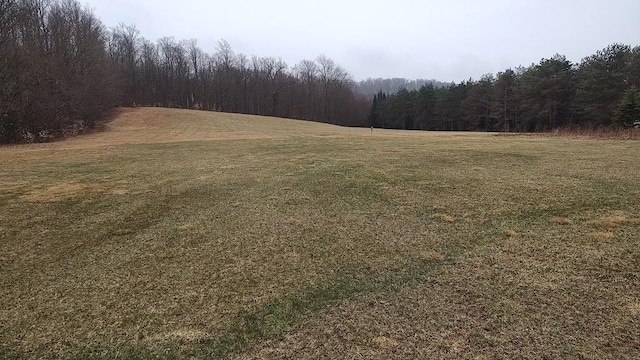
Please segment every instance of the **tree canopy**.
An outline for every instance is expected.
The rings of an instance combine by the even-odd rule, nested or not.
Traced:
[[[375,119],[375,126],[400,129],[487,131],[546,131],[561,127],[583,126],[592,127],[610,126],[614,124],[630,127],[636,89],[640,81],[640,47],[631,48],[627,45],[613,44],[582,60],[581,64],[573,64],[563,56],[558,54],[526,67],[505,70],[496,75],[490,74],[483,75],[478,81],[472,79],[446,87],[435,87],[428,83],[419,89],[410,91],[403,89],[395,93],[380,93],[376,95],[371,111],[370,119]],[[414,117],[415,123],[406,120]]]
[[[74,0],[0,0],[0,142],[44,141],[92,127],[107,116],[115,106],[162,106],[274,116],[318,121],[347,126],[369,126],[400,129],[466,131],[541,131],[570,126],[632,126],[637,120],[637,89],[640,85],[640,48],[621,44],[613,44],[575,64],[558,54],[534,64],[451,84],[430,80],[370,79],[356,84],[347,71],[334,61],[323,55],[289,66],[281,58],[252,56],[236,53],[228,42],[221,40],[210,55],[198,47],[196,40],[177,40],[172,37],[164,37],[154,42],[145,39],[133,25],[121,25],[109,30],[87,9]]]

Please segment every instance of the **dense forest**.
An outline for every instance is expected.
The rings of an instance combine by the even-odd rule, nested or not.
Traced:
[[[106,31],[100,21],[91,13],[74,1],[50,2],[39,0],[0,0],[0,142],[44,141],[56,136],[94,126],[96,122],[104,118],[118,102],[120,83],[106,50]]]
[[[122,25],[108,31],[94,14],[74,0],[0,0],[0,143],[44,141],[93,127],[98,121],[104,119],[115,106],[163,106],[275,116],[319,121],[349,126],[366,126],[370,100],[355,91],[355,86],[349,74],[331,59],[322,55],[313,60],[303,60],[291,68],[279,58],[249,56],[235,53],[227,42],[220,41],[214,53],[209,55],[199,48],[195,40],[177,41],[171,37],[160,38],[155,44],[144,38],[135,27]]]
[[[403,78],[368,78],[368,79],[357,82],[356,89],[359,93],[372,96],[380,92],[391,94],[395,93],[401,89],[412,90],[418,90],[422,87],[429,84],[433,85],[436,88],[448,87],[454,84],[452,83],[442,82],[435,79],[418,79],[414,80]]]
[[[91,128],[107,117],[116,106],[159,106],[265,115],[318,121],[347,126],[368,126],[403,129],[509,131],[540,131],[569,126],[632,126],[640,113],[640,47],[614,44],[574,65],[560,54],[525,68],[510,69],[457,84],[442,83],[434,80],[369,79],[356,84],[345,69],[324,55],[290,66],[279,58],[250,56],[235,53],[225,40],[220,41],[212,55],[200,49],[195,40],[179,41],[166,36],[154,43],[144,38],[134,26],[121,25],[108,30],[93,13],[74,0],[0,0],[0,143],[45,141]]]
[[[141,37],[135,27],[121,25],[110,31],[107,45],[108,55],[124,86],[120,103],[126,105],[149,105],[198,109],[272,116],[319,121],[349,126],[365,126],[369,101],[365,96],[356,93],[350,75],[330,58],[320,54],[315,60],[303,60],[291,68],[279,58],[250,56],[235,53],[228,42],[220,40],[213,54],[207,54],[198,47],[196,41],[177,41],[170,37],[162,38],[155,44]]]
[[[522,132],[545,131],[562,127],[607,127],[611,126],[628,127],[640,122],[640,100],[637,89],[640,85],[640,47],[632,48],[626,45],[614,44],[583,59],[580,64],[573,64],[560,54],[525,68],[508,69],[495,75],[487,74],[476,81],[470,80],[440,88],[427,84],[416,90],[401,89],[393,94],[380,92],[374,96],[369,118],[370,126],[400,129],[471,131],[511,131]]]

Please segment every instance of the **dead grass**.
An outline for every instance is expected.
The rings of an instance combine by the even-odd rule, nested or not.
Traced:
[[[509,230],[505,230],[501,233],[506,237],[514,237],[518,235],[518,234],[515,230],[507,229]]]
[[[198,228],[196,224],[188,223],[190,224],[185,224],[178,227],[179,230],[184,231],[192,231]]]
[[[607,240],[611,240],[614,238],[614,234],[610,232],[589,232],[591,233],[587,233],[587,237],[588,237],[593,240],[603,241]]]
[[[518,242],[507,241],[486,244],[457,257],[455,266],[447,266],[417,287],[408,287],[382,298],[386,305],[380,307],[378,294],[361,299],[342,303],[325,310],[279,341],[267,341],[262,346],[270,348],[274,358],[283,359],[293,357],[300,359],[344,357],[382,359],[389,358],[388,349],[366,345],[372,334],[381,333],[397,342],[393,358],[442,358],[447,359],[504,358],[625,358],[626,354],[633,358],[640,353],[634,341],[640,333],[636,325],[637,303],[627,301],[627,296],[639,296],[634,277],[634,243],[598,243],[598,251],[579,242],[567,241],[573,237],[570,230],[557,231],[540,222]],[[596,284],[601,285],[595,293],[591,287]],[[247,358],[254,358],[249,351]]]
[[[600,128],[578,127],[569,127],[565,128],[561,128],[545,133],[499,133],[495,136],[514,137],[518,136],[549,137],[559,137],[585,139],[598,139],[609,140],[613,139],[622,140],[635,140],[640,139],[640,128],[634,128],[622,129],[599,127]]]
[[[434,219],[447,223],[452,223],[455,221],[454,217],[453,217],[449,215],[440,213],[436,213],[431,216],[432,219]]]
[[[398,346],[399,344],[398,342],[394,340],[384,336],[378,336],[372,340],[373,343],[376,347],[384,349],[390,349]]]
[[[623,140],[640,139],[640,128],[619,129],[607,128],[564,128],[560,129],[557,129],[547,135],[554,136],[588,138],[601,139],[621,139]]]
[[[393,131],[380,129],[371,134],[369,129],[351,128],[334,126],[322,123],[249,115],[173,109],[136,107],[122,110],[114,120],[106,124],[104,131],[98,131],[86,135],[74,137],[58,142],[39,144],[27,144],[19,146],[5,146],[0,149],[0,163],[17,163],[30,160],[48,160],[78,158],[90,158],[118,152],[123,145],[165,144],[204,141],[239,140],[272,140],[293,139],[301,137],[331,138],[360,137],[391,139],[398,138],[424,138],[427,133],[411,131]],[[461,138],[462,133],[440,132],[428,135],[443,140]],[[293,155],[285,161],[296,161],[298,155]],[[487,137],[489,134],[475,134],[478,138]]]
[[[640,301],[636,302],[635,302],[628,305],[628,308],[632,316],[640,316]]]
[[[80,183],[61,183],[63,184],[48,185],[43,188],[39,187],[31,190],[23,196],[24,199],[33,203],[40,203],[55,202],[85,194],[91,192],[98,192],[102,190],[98,186]]]
[[[606,215],[594,220],[588,221],[588,224],[593,227],[601,229],[614,229],[618,227],[626,224],[630,224],[639,223],[638,219],[630,218],[628,215],[621,211],[617,211],[611,214]]]
[[[423,252],[420,254],[420,258],[427,261],[441,261],[444,259],[444,255],[438,252],[434,251],[425,251],[427,252]]]
[[[552,219],[551,217],[551,222],[560,225],[568,225],[572,224],[572,221],[570,219],[563,217],[553,217]]]
[[[478,133],[431,133],[342,128],[324,124],[227,114],[161,109],[127,109],[106,131],[48,144],[0,147],[0,358],[256,358],[450,358],[639,358],[636,302],[640,299],[640,281],[637,275],[640,179],[640,142],[556,137],[499,137]],[[613,233],[615,241],[589,239],[587,232]],[[573,220],[572,226],[553,226],[557,214]]]
[[[202,331],[190,329],[180,329],[169,333],[162,336],[157,336],[147,340],[150,342],[155,342],[159,341],[163,342],[172,341],[176,341],[182,343],[197,343],[211,338],[210,335]]]

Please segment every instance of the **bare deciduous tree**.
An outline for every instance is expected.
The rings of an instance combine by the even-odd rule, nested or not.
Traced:
[[[62,134],[72,128],[93,126],[114,104],[127,105],[134,104],[204,109],[298,118],[350,125],[357,124],[359,113],[353,111],[352,106],[368,108],[355,93],[347,72],[326,56],[321,56],[315,61],[305,60],[292,69],[280,58],[248,56],[235,53],[227,40],[219,41],[213,54],[207,54],[199,48],[196,40],[178,41],[171,37],[164,37],[153,43],[143,38],[135,26],[122,24],[108,31],[93,14],[74,0],[0,0],[0,141],[45,140],[48,136]]]
[[[91,12],[72,0],[53,1],[35,0],[1,0],[0,7],[3,11],[0,17],[0,54],[2,85],[0,96],[0,141],[6,142],[19,141],[41,141],[86,127],[91,127],[115,105],[118,84],[114,78],[110,60],[106,51],[106,33],[102,24]]]

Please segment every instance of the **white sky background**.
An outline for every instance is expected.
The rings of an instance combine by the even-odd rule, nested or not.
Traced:
[[[434,78],[441,81],[460,81],[522,65],[526,66],[559,53],[575,63],[612,43],[622,43],[634,46],[640,45],[640,0],[477,0],[422,1],[404,0],[375,0],[359,1],[337,0],[211,0],[79,0],[94,11],[107,27],[112,28],[120,23],[135,24],[144,37],[154,42],[164,36],[174,36],[177,40],[197,39],[200,47],[207,53],[214,53],[217,40],[226,39],[236,52],[251,55],[281,57],[291,67],[303,59],[314,59],[320,54],[325,54],[346,69],[356,81],[374,77]]]

